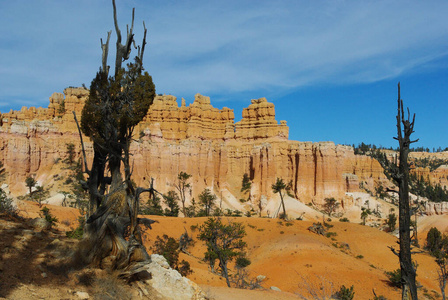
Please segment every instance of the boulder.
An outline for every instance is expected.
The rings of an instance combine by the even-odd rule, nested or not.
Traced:
[[[187,278],[181,276],[179,272],[170,268],[168,263],[163,256],[156,254],[151,254],[151,263],[145,266],[146,271],[150,273],[152,278],[147,280],[146,283],[159,293],[164,299],[188,300],[193,299],[193,300],[206,299],[204,294],[198,285]]]

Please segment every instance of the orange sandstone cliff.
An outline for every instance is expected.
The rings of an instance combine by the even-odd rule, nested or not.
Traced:
[[[131,146],[135,182],[143,186],[148,185],[150,178],[154,178],[156,188],[162,192],[170,190],[179,172],[183,171],[193,175],[192,180],[193,189],[190,198],[195,197],[207,186],[228,206],[238,208],[243,174],[248,173],[252,181],[251,202],[274,198],[271,188],[277,177],[292,183],[292,191],[296,199],[304,203],[322,204],[325,197],[334,197],[343,201],[347,192],[358,191],[360,182],[373,185],[374,181],[385,179],[382,169],[377,161],[367,156],[355,155],[352,147],[339,145],[329,142],[312,143],[288,140],[289,129],[285,121],[276,122],[274,105],[263,98],[254,100],[244,109],[241,121],[235,123],[233,110],[228,108],[218,109],[211,105],[210,98],[197,94],[193,103],[187,106],[182,98],[180,107],[175,96],[157,96],[144,119],[135,130],[135,141]],[[66,88],[63,93],[53,93],[48,108],[26,108],[1,114],[0,131],[0,160],[4,165],[10,190],[17,194],[26,192],[24,180],[31,173],[44,185],[55,173],[55,163],[67,157],[67,143],[74,143],[79,156],[81,149],[76,125],[72,111],[80,118],[83,105],[88,96],[88,90],[81,88]],[[85,137],[85,144],[90,160],[92,151],[92,143]]]

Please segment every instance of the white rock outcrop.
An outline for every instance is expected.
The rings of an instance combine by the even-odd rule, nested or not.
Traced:
[[[207,299],[198,285],[187,278],[181,276],[179,272],[171,268],[170,267],[167,261],[163,256],[156,254],[151,254],[151,262],[145,267],[147,272],[151,273],[152,278],[145,281],[149,285],[155,290],[165,299],[188,300],[194,300]]]

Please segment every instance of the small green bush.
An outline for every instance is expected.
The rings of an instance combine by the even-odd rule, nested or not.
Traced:
[[[347,218],[345,217],[338,220],[341,222],[349,222],[351,221]]]
[[[185,277],[194,272],[191,269],[189,262],[182,260],[178,267],[178,271],[181,275]]]
[[[443,242],[443,238],[441,233],[436,227],[432,227],[428,232],[426,240],[426,244],[425,248],[429,251],[431,255],[436,256],[438,255],[442,247]]]
[[[350,288],[345,287],[345,285],[343,285],[339,288],[341,289],[334,294],[335,298],[339,300],[353,300],[355,292],[354,293],[354,288],[353,284]]]
[[[393,271],[386,272],[386,276],[388,277],[390,286],[394,287],[401,288],[401,269],[397,269]]]
[[[155,253],[159,254],[165,257],[170,267],[178,271],[183,277],[194,272],[190,269],[190,265],[187,261],[183,260],[180,264],[178,263],[180,250],[179,246],[180,246],[178,242],[173,238],[166,235],[163,235],[163,237],[157,236],[153,249]]]
[[[242,217],[243,213],[241,211],[237,210],[235,210],[234,212],[233,210],[232,216],[237,217]]]
[[[85,222],[85,218],[84,216],[80,216],[78,219],[78,222],[79,224],[77,228],[71,231],[67,231],[66,234],[67,237],[75,239],[81,240],[83,237]]]
[[[327,232],[326,235],[327,238],[333,237],[338,235],[337,234],[336,232]]]
[[[323,226],[324,225],[327,229],[334,227],[332,226],[335,226],[328,223],[324,222]],[[328,220],[332,221],[329,219],[328,219]]]
[[[241,256],[236,259],[235,267],[236,266],[238,268],[244,268],[250,265],[251,263],[251,262],[248,258],[244,256]]]
[[[159,236],[156,237],[156,240],[154,244],[154,252],[163,256],[164,256],[171,268],[176,269],[178,264],[179,250],[179,244],[174,238],[167,236],[169,235],[164,234],[162,238]]]
[[[7,197],[6,193],[0,188],[0,213],[4,213],[10,216],[17,216],[17,208],[13,205],[13,201],[12,199]]]
[[[392,214],[389,214],[386,222],[388,226],[390,231],[392,232],[394,231],[396,227],[397,217],[395,214],[391,213]]]
[[[222,216],[224,214],[222,210],[218,207],[219,208],[214,209],[212,215],[215,216]]]
[[[54,226],[58,221],[58,219],[50,213],[50,209],[46,208],[48,207],[43,207],[41,210],[41,211],[43,214],[44,219],[50,224],[50,227]]]

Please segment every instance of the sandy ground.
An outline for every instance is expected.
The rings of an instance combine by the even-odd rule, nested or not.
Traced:
[[[270,290],[253,290],[237,289],[233,288],[212,286],[201,284],[200,286],[206,294],[208,296],[215,300],[230,300],[228,299],[237,300],[245,300],[249,299],[266,300],[286,300],[301,299],[298,295],[291,293],[274,291]]]
[[[207,294],[214,299],[301,299],[299,295],[309,300],[308,290],[336,292],[342,284],[347,287],[354,286],[355,299],[373,299],[373,289],[377,295],[383,295],[390,299],[400,299],[400,291],[390,286],[384,271],[391,271],[398,268],[398,259],[388,247],[397,247],[397,238],[377,229],[355,223],[330,222],[333,227],[327,230],[334,233],[332,237],[321,236],[310,232],[307,228],[312,225],[313,221],[300,221],[296,220],[288,222],[265,218],[223,218],[224,222],[231,221],[243,222],[246,229],[247,254],[252,263],[248,268],[251,277],[262,275],[267,277],[262,283],[264,290],[243,290],[226,287],[225,280],[216,274],[211,273],[206,263],[201,260],[206,247],[197,239],[198,229],[207,218],[178,218],[154,216],[147,216],[157,221],[152,230],[144,232],[145,246],[150,250],[156,237],[165,234],[177,238],[186,230],[194,237],[196,244],[188,249],[191,255],[181,254],[180,260],[184,259],[190,262],[193,272],[189,278],[200,285]],[[50,285],[40,278],[41,272],[37,271],[34,275],[22,276],[15,274],[11,282],[8,299],[28,299],[37,299],[32,294],[67,296],[66,299],[72,299],[74,287],[66,287],[56,275]],[[439,291],[437,280],[437,267],[432,257],[423,253],[413,256],[418,264],[417,279],[422,286],[420,290],[422,300],[425,289],[429,295]],[[47,205],[54,216],[58,217],[57,232],[36,240],[35,247],[43,248],[59,235],[63,236],[65,231],[76,227],[79,213],[76,209]],[[448,230],[448,216],[430,216],[419,220],[419,232],[420,244],[424,243],[427,231],[434,225],[444,232]],[[20,207],[25,217],[31,218],[38,217],[40,209],[35,202],[23,202]],[[35,253],[28,256],[27,264],[31,265],[40,259]],[[0,245],[4,265],[9,256],[5,256],[5,243]],[[28,245],[23,249],[24,253],[34,253],[33,245]],[[272,286],[279,288],[281,292],[270,290]],[[41,299],[58,299],[44,296]],[[35,274],[39,280],[33,280]],[[14,293],[19,293],[17,298]],[[0,276],[4,276],[4,270]]]
[[[281,222],[275,219],[257,218],[225,218],[225,220],[241,222],[245,224],[247,233],[245,240],[248,245],[247,253],[252,262],[248,268],[252,276],[263,275],[267,277],[262,286],[268,290],[272,285],[279,288],[285,292],[307,296],[307,289],[311,288],[320,289],[323,284],[329,290],[333,285],[333,291],[337,291],[342,284],[348,287],[353,284],[357,299],[373,299],[373,290],[379,295],[383,295],[390,299],[398,299],[401,291],[389,286],[385,272],[399,268],[398,259],[388,247],[397,247],[397,238],[389,234],[370,227],[352,223],[330,222],[334,226],[328,230],[336,233],[333,239],[311,233],[306,229],[313,224],[308,221],[301,221]],[[166,234],[178,238],[186,230],[195,237],[197,231],[190,230],[205,221],[205,218],[183,219],[151,216],[160,223],[153,224],[153,230],[147,233],[147,246],[152,245],[151,240],[160,235]],[[182,259],[188,260],[192,266],[194,273],[188,277],[199,284],[213,286],[226,287],[225,281],[209,271],[207,265],[198,258],[202,258],[205,248],[199,240],[194,247],[189,250],[194,257],[184,255]],[[437,273],[437,267],[432,257],[423,253],[414,256],[418,264],[418,280],[430,293],[432,289],[438,292],[438,286],[436,281]],[[448,222],[448,216],[439,217],[439,222]]]

